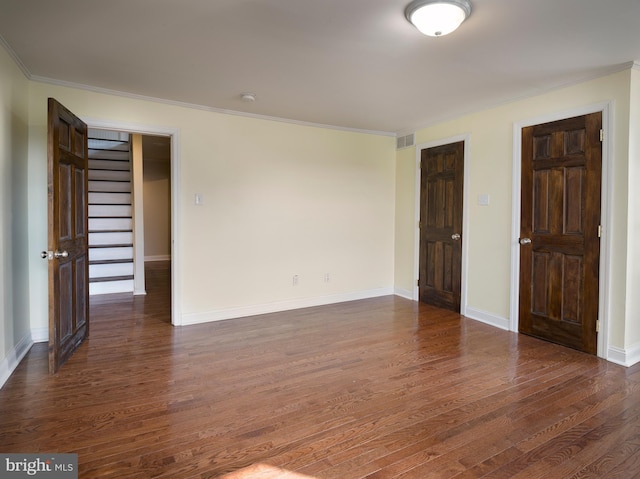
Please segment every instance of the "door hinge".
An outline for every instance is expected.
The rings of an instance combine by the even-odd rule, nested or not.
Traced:
[[[420,287],[418,286],[420,286],[420,281],[418,278],[416,281],[416,286]]]
[[[422,228],[422,224],[419,220],[417,223],[417,226],[419,229]]]
[[[600,129],[600,141],[602,142],[604,139],[604,133],[603,129]]]
[[[596,332],[600,332],[600,321],[598,320],[596,320]]]
[[[598,225],[598,238],[601,238],[602,234],[602,225]]]

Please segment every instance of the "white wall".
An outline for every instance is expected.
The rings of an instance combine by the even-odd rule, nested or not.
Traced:
[[[179,229],[177,239],[181,269],[178,274],[182,299],[181,320],[188,323],[364,296],[393,293],[394,198],[395,140],[389,137],[319,128],[222,114],[32,82],[30,90],[29,185],[30,210],[29,227],[30,238],[35,242],[46,240],[46,98],[52,96],[81,117],[178,129],[180,133],[178,201],[179,205]],[[36,330],[46,327],[47,306],[46,289],[46,268],[35,260],[30,266],[32,303],[31,326]],[[193,200],[195,192],[203,195],[204,205],[195,207]],[[294,286],[291,279],[299,274],[299,284]],[[330,282],[324,282],[325,273],[330,273]]]
[[[629,196],[627,219],[628,223],[627,230],[627,245],[628,245],[626,299],[625,305],[627,321],[625,339],[625,349],[640,349],[640,214],[640,188],[638,187],[640,178],[640,67],[636,66],[631,72],[629,159],[628,176],[620,180],[627,180]]]
[[[638,252],[640,242],[633,242],[627,231],[627,219],[637,235],[637,212],[632,220],[628,207],[638,206],[638,193],[629,199],[629,186],[637,183],[639,172],[637,150],[632,158],[633,168],[629,167],[629,139],[630,69],[612,75],[472,114],[419,130],[416,135],[416,145],[463,134],[470,134],[470,153],[468,174],[469,188],[467,200],[469,207],[469,221],[464,226],[469,246],[468,259],[467,307],[469,311],[495,318],[496,322],[508,320],[510,313],[510,270],[512,211],[512,197],[513,129],[515,124],[535,118],[609,101],[613,101],[611,131],[607,132],[612,145],[610,161],[613,180],[611,231],[612,255],[607,273],[610,277],[609,346],[623,349],[640,342],[640,328],[626,326],[638,321],[628,313],[638,310],[640,295],[628,290],[627,283],[632,277],[637,279],[638,261],[632,262],[632,251]],[[397,167],[396,224],[405,226],[396,235],[396,285],[405,288],[414,283],[413,270],[406,264],[410,259],[405,251],[415,249],[415,198],[401,192],[415,190],[415,147],[412,154],[403,151],[397,155]],[[477,197],[481,194],[490,194],[490,206],[477,206]]]
[[[22,355],[26,353],[31,344],[31,338],[29,324],[28,269],[28,257],[39,253],[28,248],[27,226],[28,206],[27,186],[28,112],[28,82],[4,49],[0,47],[0,253],[0,354],[0,387],[4,383]],[[45,241],[41,249],[47,249]]]
[[[413,215],[415,211],[414,205],[416,194],[415,172],[416,156],[415,148],[407,148],[397,151],[396,172],[396,185],[395,262],[395,274],[394,281],[396,294],[409,298],[413,298],[413,292],[416,286],[416,279],[414,275],[414,245],[411,233],[416,227],[416,221]]]

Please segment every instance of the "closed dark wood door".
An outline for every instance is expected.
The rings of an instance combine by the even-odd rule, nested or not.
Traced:
[[[88,274],[87,171],[88,165],[87,128],[84,123],[54,99],[48,99],[48,247],[50,252],[49,265],[49,372],[54,374],[89,334],[88,294]]]
[[[520,332],[593,354],[597,354],[597,331],[600,242],[599,238],[602,162],[601,132],[602,118],[601,112],[525,128],[522,135],[522,156],[519,324]]]
[[[464,169],[464,141],[421,150],[420,236],[420,254],[419,297],[422,302],[459,312],[461,298],[462,224]]]

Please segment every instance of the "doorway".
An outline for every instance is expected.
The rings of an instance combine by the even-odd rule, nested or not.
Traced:
[[[138,267],[144,280],[141,286],[142,291],[147,292],[156,285],[158,271],[171,272],[171,151],[170,138],[165,136],[133,135],[135,140],[140,136],[142,151],[142,194],[143,202],[142,211],[143,221],[137,221],[143,231],[143,250],[139,254],[142,258]]]
[[[610,286],[611,252],[612,246],[610,234],[611,228],[613,186],[609,163],[612,156],[612,144],[608,133],[612,127],[612,106],[610,101],[533,118],[514,124],[513,164],[512,189],[514,193],[512,207],[511,292],[509,329],[517,333],[520,329],[520,300],[522,285],[520,281],[521,257],[524,248],[530,247],[520,244],[520,239],[534,239],[525,235],[521,235],[521,216],[524,200],[521,196],[523,160],[523,137],[526,128],[544,124],[568,120],[585,115],[598,114],[601,120],[601,126],[596,145],[601,155],[600,170],[600,197],[599,201],[600,217],[596,228],[599,245],[599,259],[597,263],[596,288],[591,294],[597,298],[597,302],[594,328],[598,329],[595,341],[595,352],[592,344],[591,350],[600,357],[606,358],[616,353],[608,348],[608,336]],[[578,259],[569,257],[568,267],[572,261]],[[539,266],[543,264],[539,255]],[[583,226],[586,230],[592,227]],[[537,300],[540,305],[540,295]],[[551,258],[551,251],[547,257]]]
[[[146,294],[145,265],[150,261],[171,262],[171,137],[146,135],[110,130],[89,129],[88,142],[89,158],[88,163],[89,291],[92,298],[106,294],[119,293]]]
[[[181,308],[181,293],[176,273],[180,268],[180,254],[178,238],[179,210],[180,132],[176,129],[91,119],[85,120],[90,128],[116,131],[140,137],[141,150],[144,142],[147,146],[151,161],[162,161],[163,165],[158,168],[165,171],[163,181],[164,185],[160,189],[168,193],[169,198],[163,200],[168,206],[166,213],[168,224],[160,234],[165,239],[164,244],[168,244],[168,253],[161,253],[152,256],[151,260],[163,260],[166,264],[160,268],[169,277],[171,313],[171,324],[175,326],[182,324],[180,312]],[[144,197],[143,165],[140,161],[140,171],[133,172],[134,194]],[[141,259],[138,263],[144,279],[145,252],[137,253]],[[137,227],[138,232],[142,231],[142,243],[146,242],[143,223]],[[156,172],[151,178],[158,178]],[[167,148],[169,157],[165,157]],[[165,152],[160,154],[160,149]],[[145,294],[143,289],[140,293]]]

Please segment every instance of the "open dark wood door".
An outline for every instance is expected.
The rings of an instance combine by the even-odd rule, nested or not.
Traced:
[[[601,112],[525,128],[522,134],[522,155],[519,324],[520,332],[593,354],[597,354],[597,330],[600,244],[599,236],[602,163],[601,128],[602,122]]]
[[[422,150],[421,156],[420,235],[420,255],[419,298],[422,302],[459,312],[461,299],[462,227],[464,171],[464,141]]]
[[[49,299],[49,370],[51,374],[56,372],[89,335],[88,294],[88,228],[87,215],[88,177],[87,126],[67,109],[51,97],[48,102],[48,219]]]

